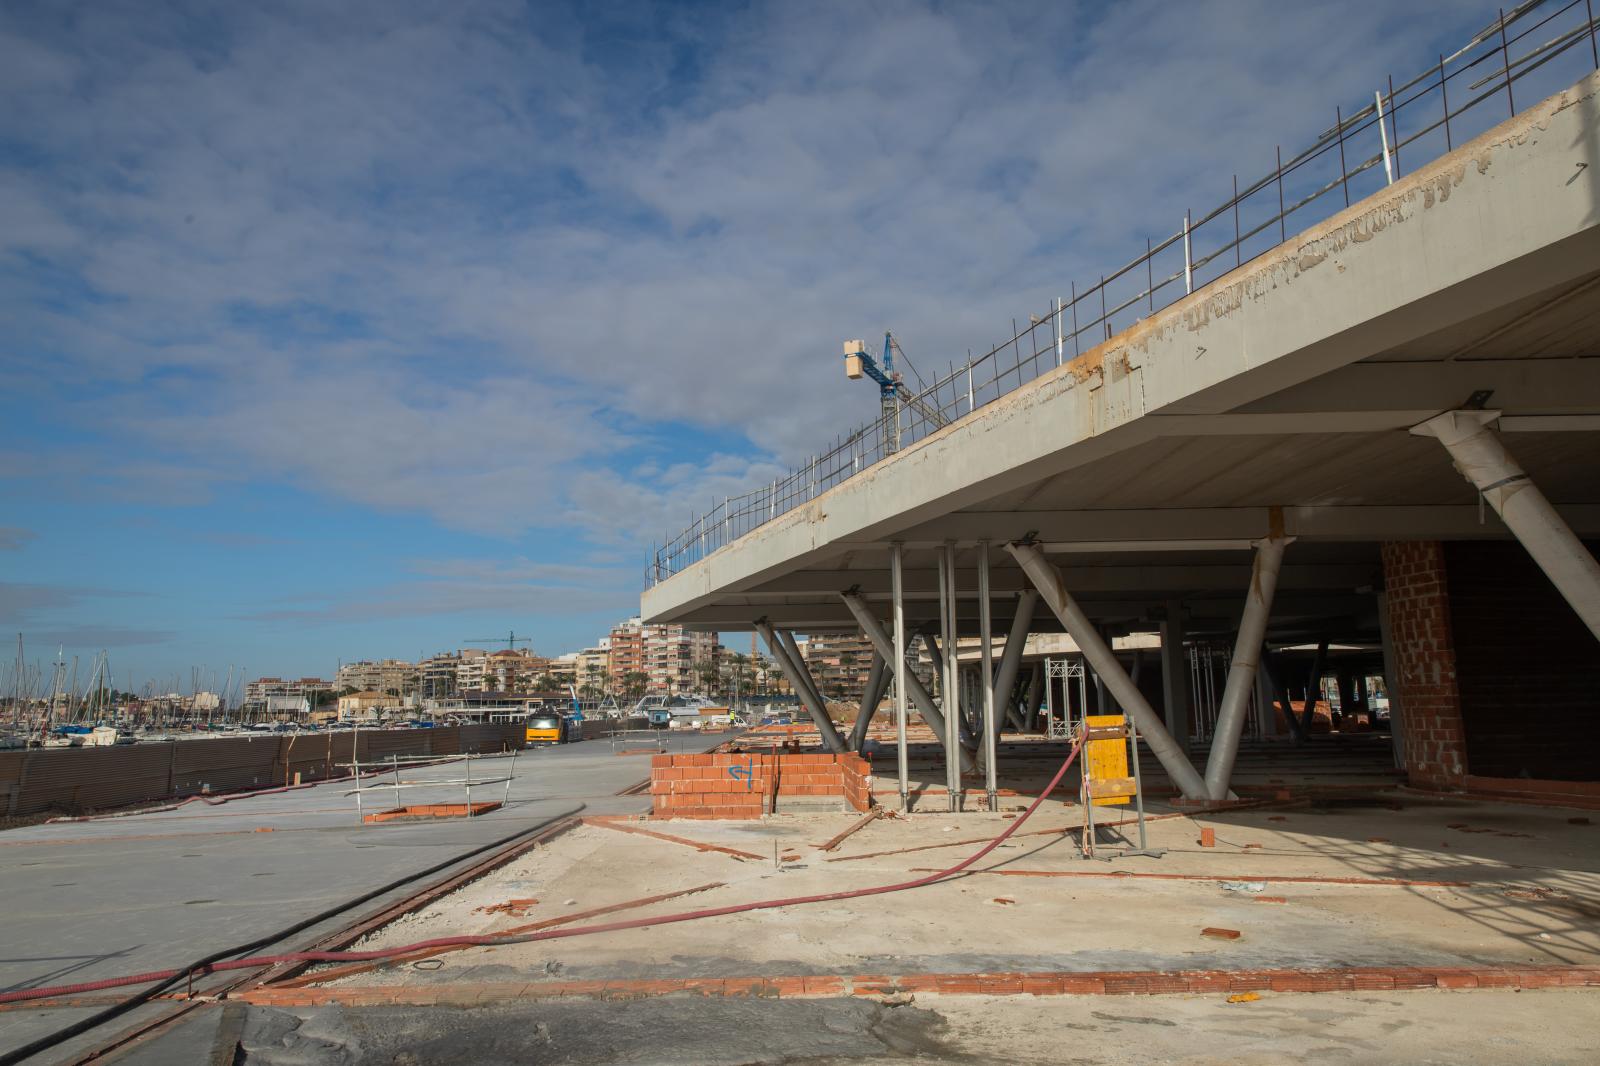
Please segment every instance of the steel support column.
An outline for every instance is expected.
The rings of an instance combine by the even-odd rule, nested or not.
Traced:
[[[997,734],[1002,729],[1007,716],[1015,717],[1014,691],[1033,616],[1039,597],[1036,591],[1029,589],[1020,594],[992,688],[993,698],[1003,713],[996,715],[995,728]]]
[[[1189,674],[1185,653],[1185,626],[1180,602],[1167,601],[1164,621],[1160,629],[1163,696],[1166,720],[1173,737],[1181,749],[1187,749],[1190,735],[1189,694],[1188,684]]]
[[[791,660],[789,648],[770,623],[763,619],[755,621],[755,626],[762,636],[773,658],[798,696],[805,705],[820,733],[823,743],[831,752],[842,753],[847,750],[843,739],[839,735],[827,713],[825,705],[816,694],[802,660],[798,666]]]
[[[993,660],[989,546],[988,541],[979,544],[978,589],[980,612],[980,671],[982,714],[982,751],[988,807],[991,812],[998,811],[996,754],[998,725],[995,707]]]
[[[1232,770],[1235,762],[1251,690],[1255,687],[1265,633],[1287,539],[1274,535],[1257,543],[1251,581],[1246,597],[1229,673],[1220,704],[1205,774],[1205,781],[1210,798],[1217,801],[1227,798]]]
[[[928,689],[902,657],[898,665],[904,668],[895,670],[895,677],[904,684],[906,692],[917,706],[921,715],[942,746],[946,735],[946,722]],[[880,653],[893,654],[894,648],[880,621],[874,616],[865,602],[855,592],[843,592],[841,597],[868,639]],[[969,770],[974,768],[970,755],[957,745],[957,749],[962,769]]]
[[[959,658],[956,644],[957,634],[955,546],[947,542],[940,555],[940,642],[944,660],[943,682],[941,687],[945,725],[946,781],[950,812],[960,811],[962,786],[961,773],[957,752],[961,750],[959,731],[961,714],[959,694]]]
[[[907,687],[905,681],[906,633],[903,591],[903,548],[898,542],[891,546],[891,568],[893,635],[892,660],[883,654],[883,649],[875,644],[880,656],[890,662],[894,684],[898,787],[902,811],[909,811],[909,781],[907,737]]]
[[[791,663],[809,696],[826,717],[826,697],[818,687],[795,637],[792,631],[783,629],[774,629],[787,653]]]
[[[886,684],[885,659],[874,650],[868,676],[860,699],[857,719],[852,730],[849,745],[851,751],[860,752],[871,720],[882,697]]]
[[[1596,637],[1600,639],[1600,565],[1516,462],[1497,435],[1485,424],[1498,416],[1493,411],[1448,411],[1412,429],[1414,434],[1435,436],[1451,454],[1455,466],[1480,492]]]
[[[1186,798],[1196,800],[1208,799],[1206,784],[1168,732],[1165,726],[1121,667],[1111,649],[1102,639],[1092,623],[1061,582],[1059,573],[1034,544],[1014,543],[1007,547],[1026,572],[1046,603],[1062,623],[1090,665],[1119,698],[1122,705],[1174,784]]]

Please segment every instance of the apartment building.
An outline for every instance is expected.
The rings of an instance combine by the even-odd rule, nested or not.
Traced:
[[[871,643],[859,633],[851,634],[812,634],[801,648],[804,659],[819,689],[825,698],[840,699],[859,699],[870,670],[873,652]]]
[[[320,694],[334,692],[333,682],[317,678],[285,679],[273,677],[262,677],[245,685],[244,710],[251,713],[284,712],[297,709],[303,706],[308,709],[316,704]]]
[[[395,659],[386,659],[379,661],[364,660],[340,665],[334,683],[336,691],[343,692],[350,690],[361,692],[372,691],[403,696],[416,692],[419,678],[419,666],[407,661]]]
[[[639,618],[631,618],[613,628],[609,637],[607,669],[613,692],[624,693],[629,690],[629,674],[644,674],[643,690],[648,694],[674,694],[699,692],[709,687],[702,676],[703,668],[717,666],[719,645],[716,634],[691,631],[680,625],[641,625]]]

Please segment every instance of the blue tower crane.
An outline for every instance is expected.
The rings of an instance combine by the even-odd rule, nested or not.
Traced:
[[[871,378],[879,387],[884,453],[891,454],[898,451],[901,444],[901,404],[912,407],[936,427],[945,425],[949,421],[937,409],[922,402],[904,383],[901,374],[894,370],[893,353],[898,345],[890,331],[885,331],[881,367],[863,340],[845,341],[843,347],[847,379],[857,380],[864,376]]]

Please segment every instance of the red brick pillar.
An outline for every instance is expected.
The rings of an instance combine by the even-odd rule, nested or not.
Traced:
[[[1399,696],[1404,764],[1412,783],[1426,787],[1460,787],[1467,773],[1466,748],[1450,616],[1449,594],[1442,543],[1435,541],[1383,542],[1382,551],[1386,599],[1397,677],[1388,679]]]

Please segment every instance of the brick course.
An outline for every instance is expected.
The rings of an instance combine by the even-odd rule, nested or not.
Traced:
[[[1393,541],[1382,544],[1386,602],[1397,676],[1392,681],[1400,703],[1405,768],[1412,783],[1426,787],[1461,787],[1467,775],[1466,747],[1452,627],[1444,546],[1438,541]]]
[[[847,808],[864,812],[870,808],[872,785],[870,762],[858,755],[823,753],[782,754],[716,753],[692,755],[653,755],[650,790],[655,818],[748,819],[775,812],[784,797],[838,797]]]

